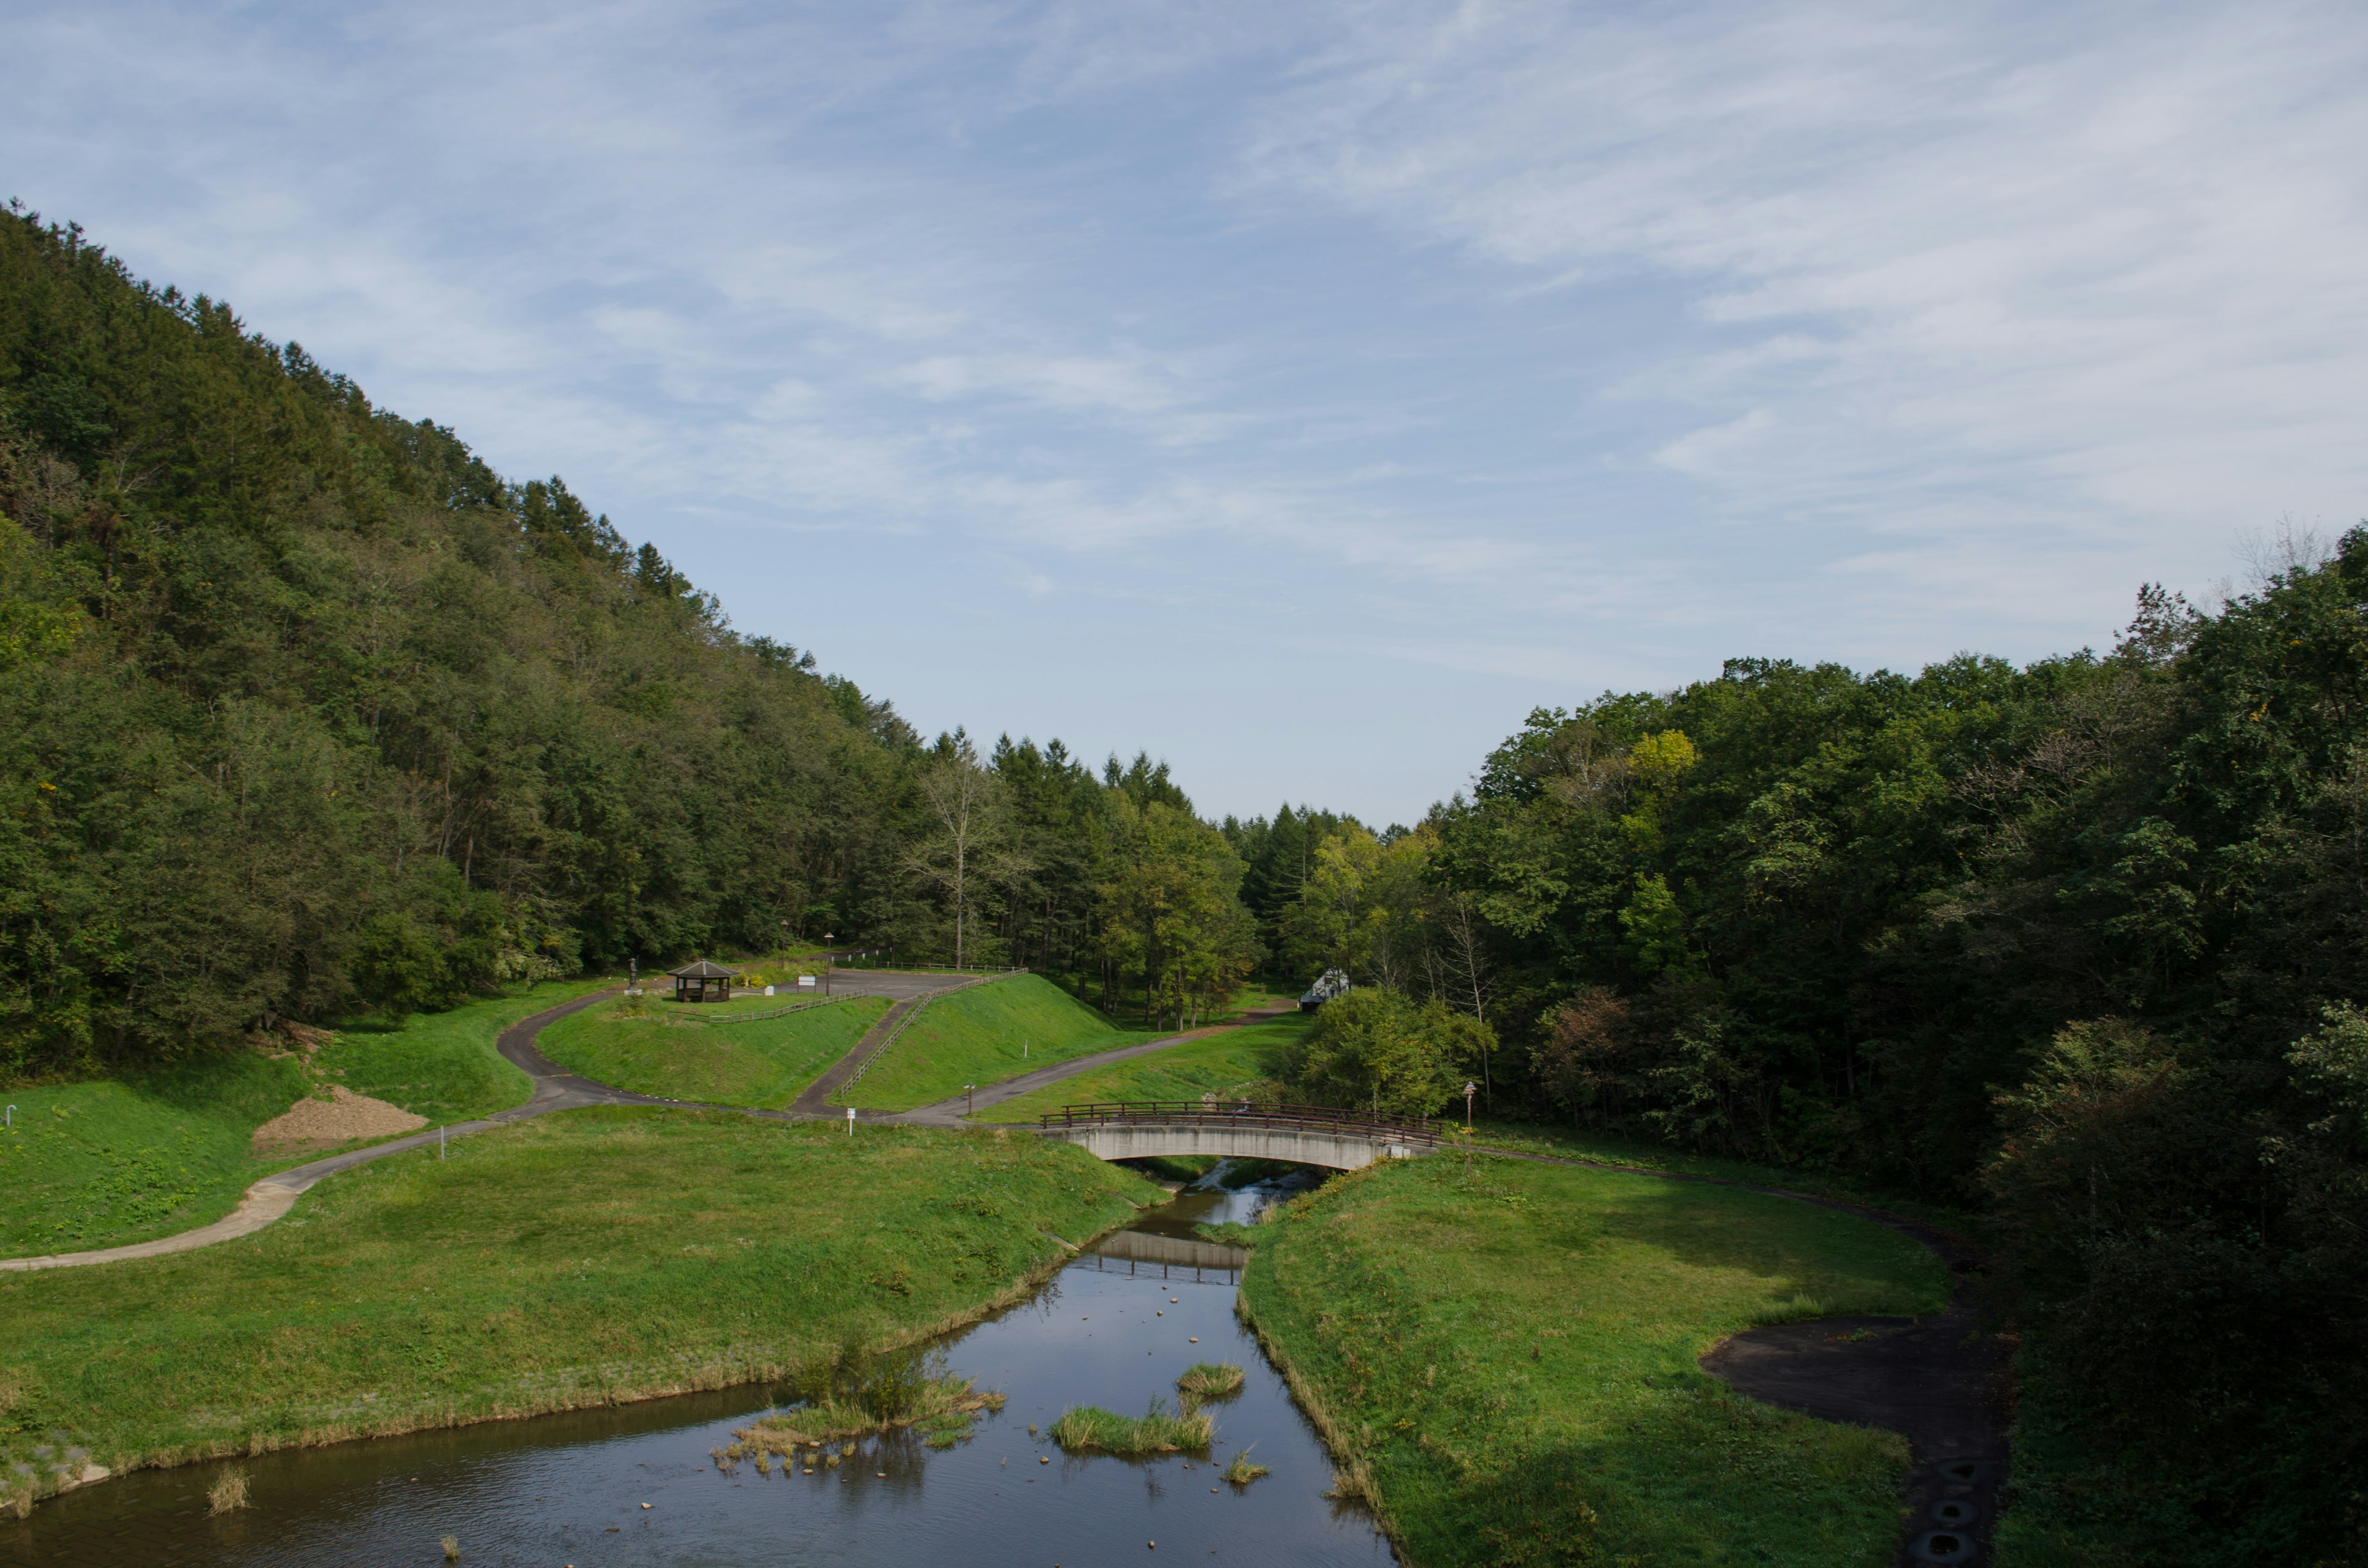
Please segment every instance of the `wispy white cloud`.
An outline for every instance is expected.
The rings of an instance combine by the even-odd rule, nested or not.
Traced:
[[[2357,507],[2368,478],[2356,411],[2368,389],[2368,274],[2349,261],[2368,248],[2368,181],[2355,150],[2368,143],[2368,28],[2351,7],[2308,5],[2054,10],[1869,6],[1682,6],[1583,18],[1558,6],[1508,4],[1398,17],[1364,28],[1258,111],[1241,165],[1247,187],[1302,191],[1464,251],[1519,286],[1550,274],[1566,293],[1639,274],[1674,279],[1716,332],[1630,380],[1704,409],[1702,422],[1656,448],[1660,461],[1721,487],[1730,516],[1770,523],[1823,513],[1882,532],[1942,532],[1951,551],[1978,544],[1982,522],[1961,502],[1979,494],[2005,524],[2042,512],[2087,540],[2123,536],[2138,517],[2192,568],[2238,522],[2277,506]],[[2101,572],[2128,575],[2127,556],[2090,551]]]
[[[2340,528],[2368,494],[2368,277],[2364,21],[2340,5],[1955,8],[1804,3],[1574,8],[1536,0],[1136,3],[1006,0],[764,11],[712,0],[302,7],[85,0],[0,15],[0,52],[27,62],[0,105],[0,150],[37,206],[81,220],[146,274],[230,297],[259,329],[299,338],[390,406],[454,425],[506,472],[554,472],[723,591],[744,624],[814,645],[924,717],[1094,738],[1121,711],[1155,744],[1172,733],[1133,694],[1171,693],[1178,764],[1291,792],[1408,818],[1422,803],[1360,799],[1420,753],[1437,793],[1531,703],[1702,675],[1738,652],[1908,663],[1975,642],[2025,654],[2101,637],[2139,578],[2216,575],[2232,529],[2283,514]],[[1371,743],[1242,722],[1226,682],[1375,714]]]

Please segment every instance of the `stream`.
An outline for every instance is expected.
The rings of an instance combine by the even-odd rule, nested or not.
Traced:
[[[935,1452],[902,1431],[864,1444],[860,1460],[810,1474],[739,1465],[727,1474],[709,1456],[777,1397],[759,1386],[248,1458],[249,1507],[210,1518],[205,1496],[222,1464],[139,1471],[40,1504],[28,1520],[0,1519],[0,1556],[12,1562],[98,1568],[290,1568],[316,1564],[431,1568],[447,1561],[439,1540],[454,1538],[461,1563],[541,1568],[778,1563],[1085,1567],[1127,1559],[1224,1564],[1389,1564],[1391,1549],[1361,1509],[1326,1499],[1333,1471],[1319,1440],[1234,1310],[1240,1256],[1191,1241],[1195,1223],[1250,1220],[1290,1184],[1223,1188],[1220,1170],[1080,1256],[1027,1301],[946,1338],[949,1369],[1009,1399],[961,1446]],[[1212,1453],[1141,1460],[1064,1454],[1041,1430],[1078,1403],[1137,1415],[1156,1395],[1175,1404],[1175,1378],[1199,1359],[1233,1362],[1248,1374],[1239,1395],[1210,1406],[1218,1432]],[[1240,1488],[1220,1481],[1216,1471],[1240,1448],[1272,1473]]]

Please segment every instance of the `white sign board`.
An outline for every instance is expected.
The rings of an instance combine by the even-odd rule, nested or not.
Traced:
[[[813,989],[817,987],[817,982],[814,976],[803,974],[798,977],[797,983],[800,989]]]

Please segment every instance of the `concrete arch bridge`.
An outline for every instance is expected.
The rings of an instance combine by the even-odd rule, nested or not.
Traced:
[[[1284,1105],[1270,1107],[1195,1101],[1149,1101],[1070,1105],[1040,1118],[1039,1134],[1075,1143],[1109,1161],[1160,1156],[1207,1156],[1271,1160],[1349,1171],[1385,1159],[1409,1158],[1434,1152],[1446,1141],[1443,1125],[1430,1120],[1385,1121],[1331,1108]]]

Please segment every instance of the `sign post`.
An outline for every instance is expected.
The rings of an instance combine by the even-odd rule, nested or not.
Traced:
[[[854,1132],[857,1117],[857,1111],[855,1108],[849,1107],[847,1111],[848,1135],[851,1138]]]
[[[1463,1091],[1467,1104],[1466,1143],[1466,1174],[1468,1178],[1471,1172],[1473,1129],[1472,1116],[1474,1096],[1476,1092],[1476,1085],[1468,1080]]]

